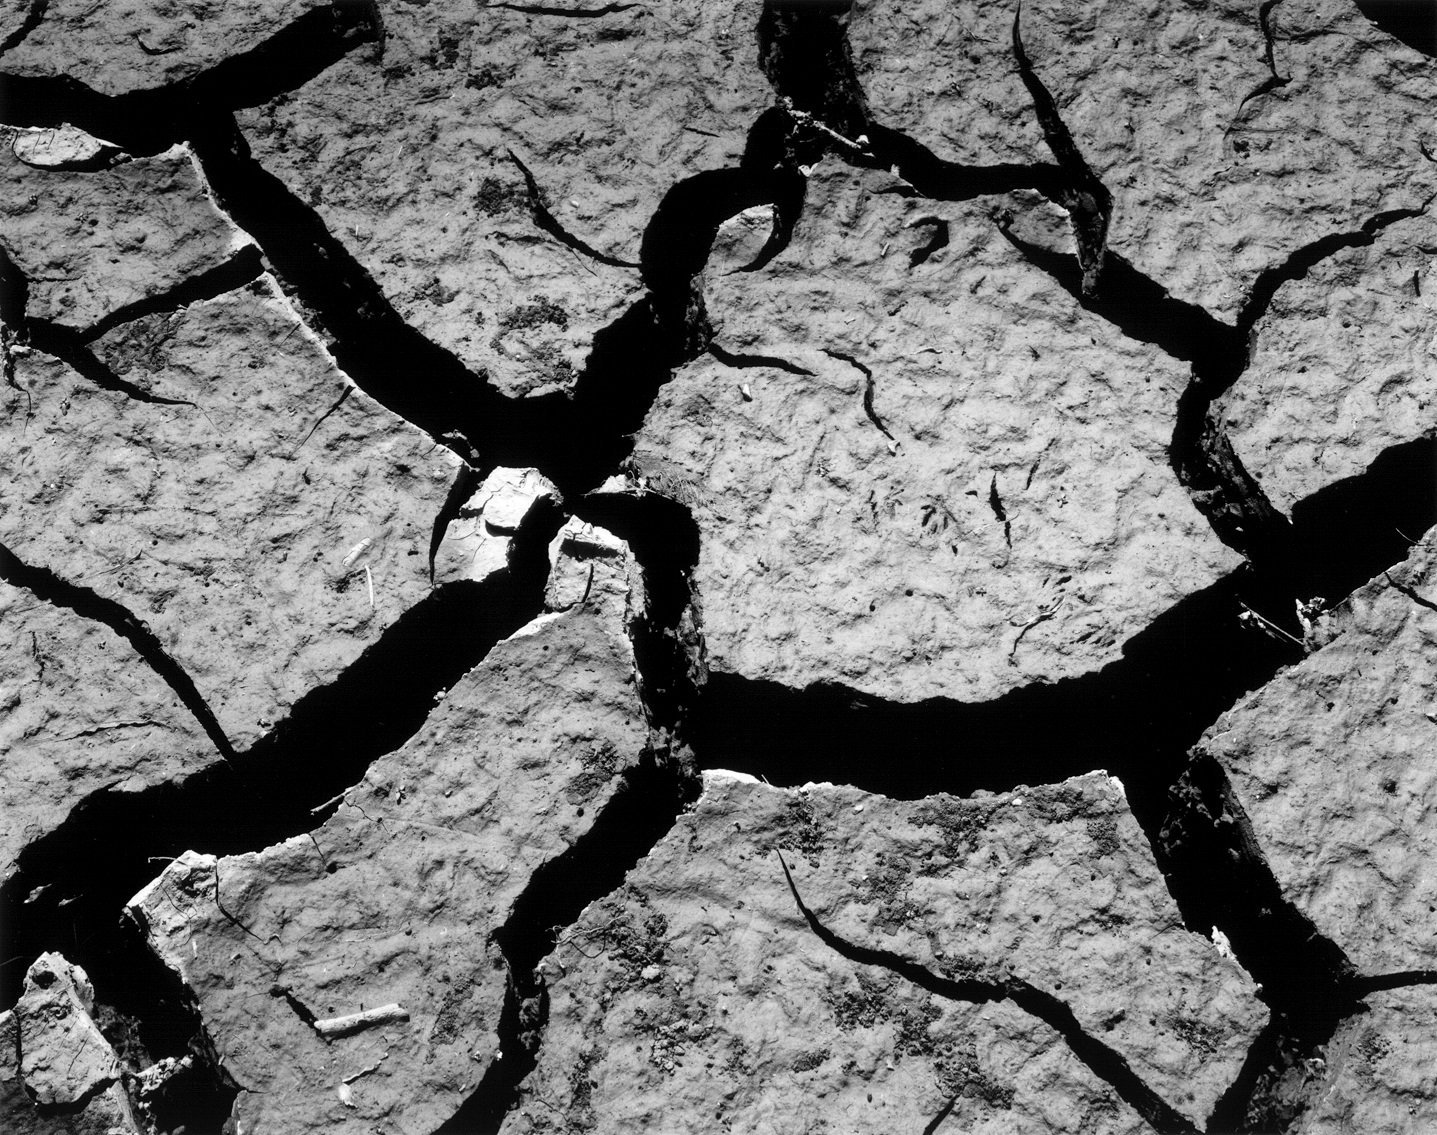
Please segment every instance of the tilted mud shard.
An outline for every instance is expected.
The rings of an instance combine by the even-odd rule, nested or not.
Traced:
[[[7,1130],[500,1132],[758,1129],[1060,1132],[1427,1130],[1437,1096],[1428,855],[1435,783],[1421,771],[1433,724],[1434,347],[1430,35],[1376,0],[997,2],[850,0],[556,4],[261,0],[91,9],[65,0],[0,3],[0,613],[0,931],[0,1125]]]

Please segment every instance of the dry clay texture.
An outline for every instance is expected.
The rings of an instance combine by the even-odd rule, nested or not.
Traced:
[[[1344,1],[772,0],[427,4],[424,0],[18,0],[0,7],[0,1129],[36,1133],[1024,1132],[1415,1132],[1437,1126],[1433,742],[1437,739],[1437,506],[1434,5]]]

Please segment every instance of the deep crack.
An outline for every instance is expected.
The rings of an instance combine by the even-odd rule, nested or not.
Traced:
[[[1081,294],[1089,299],[1097,294],[1100,275],[1105,262],[1107,235],[1113,208],[1112,195],[1086,162],[1061,117],[1055,101],[1030,64],[1020,37],[1021,0],[1015,11],[1012,29],[1012,45],[1020,76],[1032,99],[1037,118],[1047,144],[1057,162],[1062,178],[1058,188],[1058,200],[1068,210],[1076,239],[1078,260],[1082,270]]]
[[[24,41],[43,21],[49,6],[49,0],[31,0],[24,21],[15,30],[0,43],[0,56],[4,55]]]
[[[113,995],[113,925],[122,905],[153,876],[152,856],[173,857],[188,849],[218,855],[255,851],[314,828],[325,816],[311,811],[360,779],[375,759],[400,747],[424,725],[436,697],[483,660],[493,646],[541,612],[548,571],[547,548],[565,516],[552,502],[541,498],[526,517],[511,546],[508,567],[480,581],[461,581],[442,585],[400,617],[332,683],[312,690],[297,701],[286,718],[247,750],[181,779],[130,792],[99,791],[81,802],[63,822],[21,851],[15,874],[0,887],[0,922],[6,926],[10,955],[4,965],[3,1003],[12,1004],[28,962],[46,949],[65,949],[91,976],[102,1001]],[[91,850],[98,845],[108,849],[98,861]]]

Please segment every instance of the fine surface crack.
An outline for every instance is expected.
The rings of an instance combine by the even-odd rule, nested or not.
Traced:
[[[536,225],[566,246],[600,263],[621,268],[637,268],[641,266],[636,262],[617,258],[601,252],[563,227],[546,206],[542,193],[532,172],[513,150],[509,149],[506,153],[520,172],[525,182],[529,206]]]
[[[1269,71],[1269,77],[1242,98],[1233,120],[1224,132],[1224,136],[1231,134],[1243,117],[1243,110],[1252,101],[1288,85],[1292,81],[1291,76],[1280,76],[1275,61],[1275,35],[1272,23],[1272,12],[1283,0],[1263,0],[1258,9],[1257,19],[1264,42],[1263,60]]]
[[[71,76],[27,76],[0,72],[0,119],[14,126],[47,126],[76,125],[91,135],[111,141],[133,156],[152,156],[191,136],[202,122],[217,110],[259,106],[306,83],[361,44],[375,42],[378,32],[369,3],[338,3],[310,9],[255,48],[229,57],[207,70],[170,84],[107,97]]]
[[[594,18],[622,12],[640,6],[635,3],[611,3],[595,8],[578,8],[520,4],[493,0],[482,7],[504,9],[526,14],[581,18]]]
[[[783,855],[776,851],[794,901],[808,926],[825,945],[858,964],[883,968],[935,995],[950,1001],[981,1004],[1008,1000],[1056,1030],[1082,1064],[1107,1083],[1158,1132],[1196,1135],[1197,1128],[1147,1086],[1133,1071],[1126,1058],[1083,1030],[1071,1008],[1057,997],[1016,978],[994,981],[948,978],[894,952],[848,942],[823,925],[816,915],[805,906]]]
[[[1392,578],[1391,573],[1384,573],[1389,584],[1395,589],[1419,605],[1428,609],[1437,611],[1437,603],[1423,597],[1412,588],[1398,582]]]
[[[864,376],[864,387],[862,403],[865,414],[873,425],[882,433],[892,445],[896,445],[897,441],[877,414],[874,402],[876,390],[875,376],[871,369],[852,355],[825,347],[824,353],[837,361],[841,361],[858,370]]]
[[[90,343],[117,327],[151,315],[177,311],[196,303],[215,299],[235,291],[258,280],[265,272],[260,251],[255,245],[247,245],[230,255],[222,262],[168,288],[115,309],[79,334],[79,342]]]
[[[184,668],[168,653],[154,632],[122,604],[104,597],[87,587],[67,581],[45,567],[25,563],[4,544],[0,544],[0,580],[28,591],[39,599],[59,608],[72,610],[83,617],[103,624],[129,644],[173,691],[203,729],[222,758],[228,761],[235,757],[233,746],[207,703]]]
[[[812,376],[813,372],[801,366],[780,357],[758,354],[743,354],[730,352],[711,341],[706,352],[723,365],[739,369],[770,368],[797,375]]]

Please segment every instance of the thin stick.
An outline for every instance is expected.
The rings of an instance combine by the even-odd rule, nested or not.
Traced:
[[[1270,629],[1306,652],[1306,644],[1250,607],[1240,599],[1239,604],[1250,614]]]
[[[375,1008],[339,1017],[320,1020],[316,1020],[313,1024],[314,1029],[322,1035],[328,1037],[341,1037],[381,1024],[409,1020],[409,1012],[396,1002]]]

